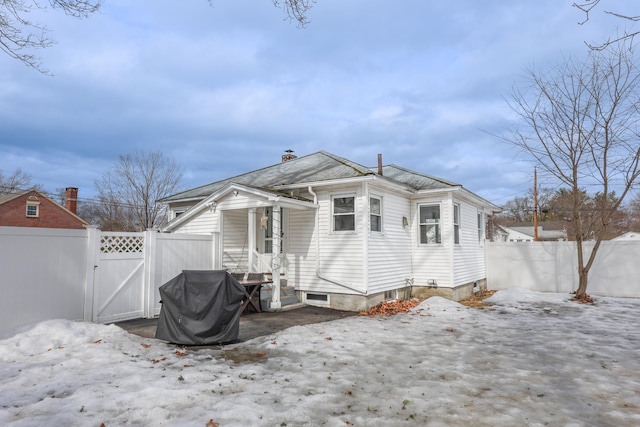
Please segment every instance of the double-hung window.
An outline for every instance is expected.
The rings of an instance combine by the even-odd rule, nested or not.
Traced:
[[[335,196],[332,198],[333,218],[333,231],[337,232],[344,231],[355,231],[355,196]]]
[[[27,202],[26,209],[26,216],[29,217],[34,217],[34,218],[39,216],[39,202]]]
[[[477,216],[477,220],[478,238],[478,242],[482,244],[483,230],[484,226],[483,228],[484,223],[483,218],[483,213],[478,211]]]
[[[380,197],[371,196],[369,200],[370,227],[370,231],[375,232],[382,232],[382,201]]]
[[[441,244],[441,230],[440,205],[419,205],[419,217],[420,239],[421,244]]]
[[[454,204],[453,207],[453,214],[454,236],[454,244],[460,244],[460,205],[458,204]]]

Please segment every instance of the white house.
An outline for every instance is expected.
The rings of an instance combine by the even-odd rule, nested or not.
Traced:
[[[162,231],[180,233],[216,233],[219,243],[216,267],[235,272],[264,272],[273,274],[273,295],[270,308],[280,308],[280,283],[294,288],[302,303],[348,310],[366,310],[389,298],[437,294],[459,300],[486,286],[484,249],[486,216],[499,212],[500,208],[457,184],[392,165],[383,166],[379,154],[377,168],[369,168],[324,151],[297,158],[288,152],[280,163],[173,195],[162,200],[169,208],[170,221]]]
[[[508,227],[506,226],[497,226],[494,235],[495,241],[510,242],[531,242],[535,241],[535,229],[533,223],[518,223]],[[562,221],[545,221],[538,224],[538,241],[567,241],[567,235],[566,224]]]
[[[610,240],[640,240],[640,233],[635,231],[628,231],[621,235]]]

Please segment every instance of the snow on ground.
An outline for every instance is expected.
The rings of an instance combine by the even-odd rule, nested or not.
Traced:
[[[410,313],[387,317],[352,317],[330,322],[297,327],[243,343],[215,348],[183,348],[129,334],[117,327],[59,320],[43,322],[0,341],[0,426],[20,426],[182,426],[340,426],[640,426],[640,299],[597,298],[595,307],[569,302],[569,295],[536,293],[516,289],[498,292],[489,300],[495,305],[479,310],[437,297],[426,300]]]

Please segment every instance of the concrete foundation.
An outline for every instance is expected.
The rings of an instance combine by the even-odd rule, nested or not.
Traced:
[[[412,292],[413,297],[423,300],[433,296],[438,296],[455,301],[459,301],[470,297],[477,293],[487,290],[486,279],[481,279],[476,281],[450,288],[446,287],[436,287],[414,286]]]
[[[397,289],[398,299],[416,298],[423,300],[433,296],[438,296],[455,301],[459,301],[470,297],[475,294],[483,291],[487,289],[486,279],[482,279],[462,285],[451,288],[440,287],[412,286],[410,289],[406,288],[401,288]],[[370,295],[334,294],[328,294],[329,302],[328,307],[338,310],[357,312],[367,311],[385,301],[384,292]],[[307,301],[307,305],[313,305],[311,301]]]

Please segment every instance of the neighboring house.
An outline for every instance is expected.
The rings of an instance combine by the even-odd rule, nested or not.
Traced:
[[[640,232],[633,231],[629,231],[619,236],[612,239],[610,240],[639,240],[640,238]]]
[[[27,190],[21,193],[6,194],[0,195],[0,226],[51,228],[82,229],[88,224],[76,215],[77,197],[78,188],[66,188],[65,197],[66,202],[64,207],[55,202],[36,189]]]
[[[533,223],[517,223],[508,227],[504,226],[496,226],[497,230],[494,234],[494,241],[511,242],[529,242],[535,240],[535,228]],[[567,237],[566,224],[562,221],[546,221],[538,223],[538,241],[566,241]]]
[[[303,303],[348,310],[367,310],[384,300],[397,297],[439,295],[459,300],[486,286],[484,251],[486,217],[500,211],[499,207],[456,184],[393,165],[383,166],[379,155],[377,168],[366,167],[323,151],[298,158],[287,151],[281,163],[176,194],[161,200],[169,209],[170,221],[162,231],[170,232],[216,234],[219,255],[215,267],[235,272],[272,272],[274,293],[270,308],[280,308],[280,281],[294,288]]]

